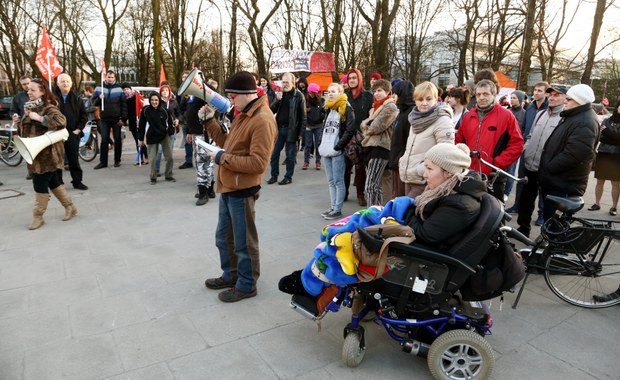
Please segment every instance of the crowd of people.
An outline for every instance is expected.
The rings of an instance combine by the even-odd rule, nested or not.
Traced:
[[[100,159],[94,170],[108,168],[108,150],[113,146],[114,167],[122,166],[122,126],[127,126],[135,139],[136,165],[148,164],[150,184],[158,184],[162,153],[165,159],[164,180],[174,183],[172,151],[177,133],[182,132],[185,157],[179,168],[196,170],[196,205],[201,206],[220,193],[216,245],[220,253],[222,275],[204,282],[209,289],[228,289],[219,294],[222,301],[233,302],[256,295],[256,282],[260,274],[258,239],[254,207],[266,168],[271,167],[267,184],[291,185],[300,148],[304,151],[302,170],[308,170],[312,159],[316,170],[325,170],[329,207],[320,214],[325,220],[341,219],[344,202],[348,200],[352,175],[358,206],[382,205],[401,195],[420,200],[418,208],[440,197],[452,196],[470,188],[462,182],[471,180],[468,170],[490,178],[488,191],[504,203],[512,189],[512,182],[484,162],[529,180],[516,186],[515,204],[506,211],[518,213],[519,231],[529,237],[537,196],[540,225],[556,211],[542,201],[545,195],[583,196],[595,159],[596,201],[589,210],[599,210],[605,179],[612,182],[612,207],[608,213],[616,215],[620,184],[620,102],[600,128],[592,106],[596,96],[588,85],[552,86],[545,82],[535,83],[531,100],[523,91],[512,91],[503,106],[497,99],[499,84],[492,69],[478,71],[472,80],[459,87],[450,85],[445,92],[429,81],[416,84],[403,78],[383,79],[378,72],[370,76],[371,90],[366,90],[361,70],[353,68],[340,81],[323,88],[291,73],[281,75],[281,86],[275,91],[269,78],[244,71],[233,74],[223,86],[232,107],[229,113],[216,112],[203,98],[174,93],[168,82],[160,83],[159,91],[146,94],[147,105],[139,104],[131,84],[119,84],[113,71],[109,70],[101,87],[87,89],[87,102],[83,103],[68,74],[60,74],[51,92],[44,80],[21,77],[22,90],[13,100],[13,120],[23,137],[34,137],[51,130],[68,129],[69,138],[46,147],[28,167],[28,177],[33,180],[35,199],[31,229],[41,228],[50,190],[67,210],[63,220],[69,220],[78,212],[63,184],[63,168],[69,171],[74,189],[88,191],[78,159],[78,145],[87,120],[97,120],[100,138]],[[450,171],[439,155],[452,151],[445,146],[462,144],[455,157],[468,153],[466,168]],[[430,209],[423,207],[414,214],[420,218],[419,233]],[[469,202],[480,198],[479,190],[465,193]],[[204,84],[217,92],[218,83],[210,79]],[[286,165],[283,179],[279,179],[281,165]],[[431,192],[445,182],[440,194]],[[211,142],[217,149],[205,148]],[[286,158],[281,164],[281,150]]]

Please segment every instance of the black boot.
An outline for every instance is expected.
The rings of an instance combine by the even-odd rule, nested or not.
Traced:
[[[205,186],[199,185],[198,188],[198,198],[195,205],[199,206],[203,205],[207,203],[209,199],[207,192],[207,187]]]
[[[207,190],[208,197],[212,199],[216,197],[216,194],[214,190],[214,186],[212,182],[211,186],[208,187]]]

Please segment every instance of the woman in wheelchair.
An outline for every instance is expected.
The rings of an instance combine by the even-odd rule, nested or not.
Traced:
[[[377,223],[383,223],[386,217],[411,227],[415,235],[416,243],[443,250],[457,243],[468,231],[469,227],[475,223],[480,213],[480,202],[486,191],[486,187],[479,174],[468,170],[471,162],[468,147],[464,144],[441,143],[436,145],[425,154],[424,177],[427,182],[426,190],[414,200],[402,197],[389,202],[380,212]],[[357,282],[356,273],[351,273],[352,269],[348,259],[355,260],[352,249],[334,254],[338,258],[333,258],[328,254],[317,254],[317,247],[314,257],[306,267],[282,278],[279,283],[279,289],[285,293],[313,298],[323,295],[328,300],[333,297],[335,289],[329,285],[345,286]],[[351,218],[361,213],[366,216],[372,215],[373,208],[355,213]],[[334,235],[334,241],[327,245],[338,246],[339,243]],[[327,253],[329,248],[322,250]]]

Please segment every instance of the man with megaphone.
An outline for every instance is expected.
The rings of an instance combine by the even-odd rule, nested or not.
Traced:
[[[216,119],[214,109],[205,106],[205,127],[212,138],[221,149],[214,149],[208,153],[211,158],[219,167],[217,171],[217,192],[220,193],[218,223],[216,230],[216,245],[219,251],[222,273],[220,277],[206,279],[205,284],[208,289],[227,289],[217,296],[223,302],[235,302],[257,295],[256,284],[260,274],[259,249],[258,233],[255,222],[255,202],[259,197],[260,185],[271,156],[277,135],[276,121],[265,96],[258,97],[256,83],[253,75],[246,71],[240,71],[231,76],[227,81],[224,88],[237,112],[229,130],[224,130]]]
[[[32,181],[35,193],[35,204],[33,210],[33,221],[29,228],[32,230],[40,228],[44,223],[43,216],[48,206],[50,190],[65,208],[64,222],[77,215],[77,210],[65,188],[59,175],[64,166],[64,141],[68,136],[66,129],[66,119],[57,106],[58,102],[56,97],[48,88],[48,84],[44,80],[36,78],[30,81],[28,93],[29,101],[25,103],[23,119],[14,114],[13,121],[20,128],[20,136],[16,137],[16,145],[24,158],[28,163],[33,175]]]

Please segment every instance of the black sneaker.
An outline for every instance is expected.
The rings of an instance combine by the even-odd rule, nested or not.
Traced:
[[[277,182],[277,177],[271,177],[267,182],[267,184],[273,184]]]
[[[205,286],[210,289],[216,289],[233,288],[235,285],[237,280],[238,279],[234,278],[230,280],[225,280],[221,277],[217,277],[219,278],[211,278],[206,280],[205,282]]]
[[[106,164],[100,163],[94,167],[94,170],[97,170],[102,168],[106,168],[108,165]]]
[[[193,166],[193,164],[188,162],[184,162],[183,164],[178,167],[178,169],[183,169],[192,168]]]
[[[205,204],[209,201],[209,197],[205,194],[205,195],[201,197],[199,196],[195,204],[198,206],[201,206]]]
[[[292,179],[288,178],[285,178],[277,184],[282,185],[287,185],[292,183]]]
[[[120,166],[120,161],[118,161],[114,163],[114,167],[120,167],[121,165]]]
[[[235,287],[224,291],[218,294],[218,297],[220,301],[228,303],[236,302],[244,299],[253,297],[257,295],[257,292],[255,288],[248,292],[241,292]]]
[[[83,190],[88,190],[88,187],[82,183],[74,183],[73,186],[74,189]]]
[[[332,220],[342,218],[342,214],[341,212],[337,212],[333,210],[332,211],[324,215],[323,216],[324,219],[328,220]]]
[[[165,181],[172,182],[176,182],[176,179],[173,177],[165,177]]]

